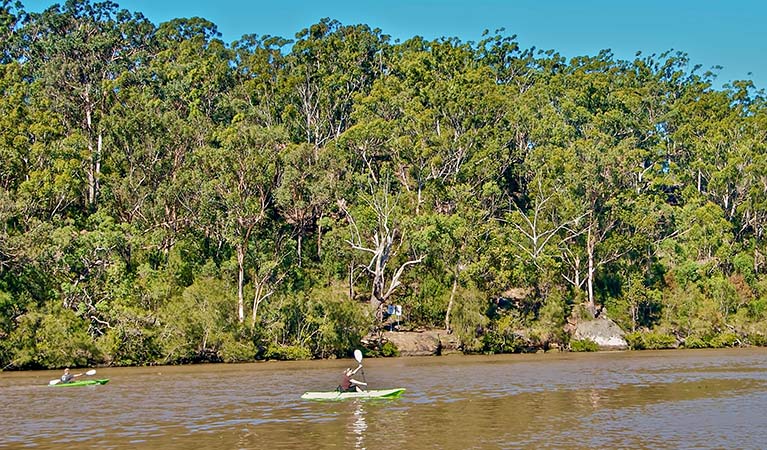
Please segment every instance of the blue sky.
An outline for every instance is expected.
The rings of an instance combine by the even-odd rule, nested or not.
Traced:
[[[113,0],[123,8],[141,12],[155,24],[179,17],[204,17],[217,25],[225,41],[230,42],[246,34],[270,35],[293,38],[295,33],[327,16],[346,25],[363,23],[401,40],[418,35],[428,39],[443,37],[457,37],[463,41],[478,41],[484,29],[492,31],[504,27],[507,34],[516,34],[523,48],[553,49],[568,57],[597,54],[601,49],[611,49],[617,58],[632,59],[638,50],[644,54],[661,53],[670,49],[688,53],[693,64],[701,64],[704,70],[721,65],[715,85],[721,86],[735,79],[752,79],[759,89],[767,88],[767,0],[653,0],[637,1],[615,0],[377,0]],[[22,0],[28,10],[38,12],[57,2],[52,0]]]

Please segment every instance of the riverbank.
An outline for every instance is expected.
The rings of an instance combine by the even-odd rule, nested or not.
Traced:
[[[743,335],[732,330],[724,331],[705,340],[697,337],[683,337],[652,330],[642,330],[631,332],[624,332],[615,322],[602,313],[594,319],[579,319],[572,316],[563,330],[566,341],[543,341],[530,337],[535,334],[530,330],[520,329],[509,333],[503,337],[513,342],[513,350],[493,353],[532,353],[554,351],[608,351],[641,350],[693,349],[707,348],[764,347],[765,340],[760,333]],[[422,328],[413,330],[400,330],[394,329],[372,334],[363,339],[362,344],[370,349],[377,349],[385,356],[431,356],[465,352],[459,336],[442,329],[430,328]]]

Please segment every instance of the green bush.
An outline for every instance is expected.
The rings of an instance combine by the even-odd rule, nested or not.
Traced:
[[[487,301],[486,297],[480,290],[473,286],[467,287],[459,287],[456,292],[454,302],[454,308],[452,312],[450,325],[453,331],[460,341],[461,345],[465,352],[487,351],[487,344],[484,336],[480,336],[480,330],[486,326],[488,322],[488,318],[485,314],[487,307]]]
[[[758,333],[752,333],[747,336],[746,341],[751,345],[758,346],[762,347],[767,346],[767,338],[765,335]]]
[[[721,333],[715,336],[709,341],[711,346],[712,347],[716,348],[731,347],[738,346],[740,342],[740,338],[737,334],[729,332],[724,332],[726,333]]]
[[[255,360],[256,355],[258,350],[252,342],[240,340],[236,339],[234,335],[224,335],[220,344],[219,354],[223,362],[231,363],[234,362],[246,362]]]
[[[662,333],[645,331],[647,332],[636,331],[638,332],[628,333],[625,338],[631,349],[638,350],[646,350],[665,349],[676,348],[678,344],[676,338],[672,335]]]
[[[658,349],[667,349],[676,348],[678,344],[676,337],[672,335],[663,333],[659,333],[651,332],[644,335],[645,348],[649,350]]]
[[[695,336],[690,336],[685,339],[684,343],[684,347],[690,349],[695,349],[706,348],[710,345],[703,339],[699,337]]]
[[[572,340],[570,342],[570,350],[574,352],[595,352],[599,350],[598,344],[592,340],[587,338],[588,339]]]
[[[19,326],[11,334],[9,338],[10,346],[13,350],[12,365],[18,368],[59,368],[67,366],[80,367],[92,365],[101,361],[102,357],[91,336],[87,333],[88,323],[71,310],[56,305],[44,312],[30,311],[19,322]]]
[[[754,320],[762,320],[765,316],[767,312],[767,295],[762,297],[758,298],[751,301],[746,305],[746,309],[750,318]]]
[[[562,345],[567,339],[567,334],[564,330],[567,314],[567,302],[564,294],[558,290],[554,290],[545,300],[539,311],[537,320],[532,325],[528,337],[532,343],[537,346],[546,349],[551,344]]]
[[[380,354],[385,357],[394,357],[399,356],[399,351],[397,347],[394,343],[390,342],[385,342],[381,348]]]
[[[307,360],[312,358],[312,352],[308,349],[304,347],[292,345],[280,345],[270,344],[264,355],[266,359],[287,360]]]
[[[633,350],[638,350],[643,349],[642,332],[638,331],[627,333],[624,336],[629,348]]]
[[[129,366],[150,363],[161,359],[161,350],[155,339],[156,335],[154,331],[139,327],[132,327],[127,324],[120,324],[108,330],[106,334],[97,341],[98,348],[104,353],[108,363],[112,365],[121,366]]]
[[[482,337],[482,351],[487,354],[516,353],[520,352],[524,347],[524,342],[517,336],[511,333],[505,333],[492,330],[485,333]]]
[[[223,281],[211,278],[199,278],[180,295],[171,299],[159,312],[160,319],[164,325],[159,338],[165,363],[218,362],[222,359],[219,353],[223,341],[227,339],[227,330],[232,328],[236,319],[232,300],[236,296]]]

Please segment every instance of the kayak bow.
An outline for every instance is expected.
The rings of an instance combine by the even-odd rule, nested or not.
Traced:
[[[342,392],[337,390],[333,391],[325,391],[305,392],[301,397],[302,399],[315,400],[340,400],[358,398],[366,399],[373,398],[391,399],[400,397],[405,390],[404,388],[393,388],[395,389],[375,390],[369,390],[358,392]]]

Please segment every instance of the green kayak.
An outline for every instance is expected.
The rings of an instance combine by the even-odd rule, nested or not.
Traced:
[[[77,386],[98,385],[102,385],[107,383],[110,379],[97,379],[93,380],[88,380],[76,381],[68,383],[64,383],[50,384],[50,386],[61,387],[73,387]]]

